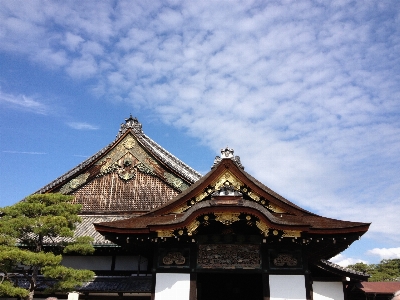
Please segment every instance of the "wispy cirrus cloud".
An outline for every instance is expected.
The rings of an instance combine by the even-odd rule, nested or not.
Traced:
[[[98,130],[99,128],[100,127],[84,122],[68,122],[67,125],[72,128],[74,129],[81,130]]]
[[[16,154],[20,154],[37,155],[45,155],[48,153],[42,152],[25,151],[20,151],[6,150],[1,151],[4,153]]]
[[[24,95],[15,95],[7,93],[5,93],[0,90],[0,104],[6,105],[11,107],[15,109],[24,110],[39,114],[45,115],[49,113],[49,107],[45,104],[39,101],[32,98]]]
[[[394,227],[397,217],[396,207],[400,206],[400,185],[398,181],[400,166],[400,86],[400,4],[397,0],[363,2],[335,1],[320,3],[313,1],[237,1],[203,1],[194,3],[182,1],[153,1],[149,4],[120,1],[113,3],[107,1],[55,3],[32,2],[22,5],[15,1],[4,4],[0,9],[1,51],[15,51],[47,66],[59,68],[72,78],[91,81],[89,89],[99,98],[124,102],[138,109],[149,109],[165,122],[183,129],[217,152],[219,148],[228,145],[234,148],[249,172],[274,189],[298,204],[334,218],[373,222],[368,236],[400,242],[400,235]],[[93,125],[83,123],[68,123],[74,129],[98,129]]]

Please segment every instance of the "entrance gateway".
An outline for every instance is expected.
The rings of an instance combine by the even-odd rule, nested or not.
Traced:
[[[279,299],[348,300],[348,292],[357,282],[368,279],[366,275],[341,268],[327,261],[348,247],[368,230],[369,224],[331,219],[311,213],[279,195],[246,172],[238,156],[228,147],[221,150],[221,156],[216,157],[209,173],[203,176],[182,162],[144,134],[140,122],[131,116],[122,124],[115,141],[73,169],[41,189],[38,193],[59,192],[75,196],[75,202],[82,204],[82,223],[75,233],[84,235],[91,234],[95,239],[96,253],[90,257],[66,256],[63,261],[67,265],[95,270],[97,278],[79,290],[86,299],[135,298],[160,300],[251,299]]]

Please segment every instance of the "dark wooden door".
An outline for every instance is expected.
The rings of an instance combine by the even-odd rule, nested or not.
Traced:
[[[262,289],[262,274],[247,274],[217,273],[198,273],[197,278],[197,300],[244,300],[242,299],[251,300],[263,300]]]

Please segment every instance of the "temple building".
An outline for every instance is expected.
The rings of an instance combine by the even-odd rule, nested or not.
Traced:
[[[104,299],[112,298],[170,300],[278,299],[349,300],[351,291],[359,282],[368,279],[367,275],[340,267],[327,261],[348,247],[368,230],[369,224],[331,219],[311,213],[291,202],[269,188],[247,173],[232,148],[221,149],[221,156],[216,157],[210,171],[203,176],[171,154],[143,133],[141,124],[131,116],[122,124],[115,141],[64,175],[42,188],[38,193],[58,192],[75,196],[75,202],[82,204],[82,222],[76,230],[76,235],[89,235],[94,237],[95,254],[91,256],[65,256],[62,263],[67,266],[90,269],[96,272],[96,278],[79,289],[82,299]]]

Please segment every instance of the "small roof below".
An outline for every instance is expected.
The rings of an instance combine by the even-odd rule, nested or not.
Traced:
[[[400,281],[395,281],[391,282],[385,281],[387,282],[361,282],[356,285],[357,288],[361,290],[366,294],[394,294],[395,292],[400,290]]]

